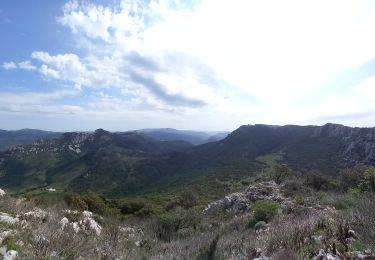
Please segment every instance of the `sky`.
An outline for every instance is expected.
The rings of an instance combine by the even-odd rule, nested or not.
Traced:
[[[33,1],[1,0],[0,5],[0,129],[34,128],[58,131],[93,130],[99,128],[116,131],[146,128],[170,127],[180,129],[209,130],[233,130],[241,125],[258,123],[278,125],[294,124],[305,125],[320,125],[330,122],[352,126],[375,127],[375,1],[353,0],[283,0],[190,0],[186,1],[170,0],[95,0],[89,1],[37,0]]]

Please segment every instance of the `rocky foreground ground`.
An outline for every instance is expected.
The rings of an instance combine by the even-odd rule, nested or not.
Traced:
[[[141,259],[145,257],[149,259],[191,259],[198,252],[208,249],[207,253],[200,253],[196,259],[301,259],[302,255],[296,252],[313,251],[316,255],[310,255],[310,259],[375,259],[375,249],[352,250],[360,237],[355,229],[356,221],[361,221],[356,215],[342,216],[342,212],[330,206],[322,206],[316,203],[300,205],[296,200],[283,195],[283,186],[272,182],[263,182],[249,187],[243,192],[233,193],[209,204],[202,212],[202,221],[206,226],[188,235],[182,235],[190,229],[183,230],[178,230],[179,234],[175,240],[167,241],[161,239],[153,234],[152,220],[140,220],[135,222],[119,221],[109,224],[111,220],[87,211],[81,211],[62,208],[40,208],[21,199],[12,199],[0,188],[1,211],[8,210],[8,212],[0,212],[0,255],[6,260],[21,259]],[[262,223],[255,227],[246,227],[246,223],[253,213],[253,204],[258,201],[273,201],[279,205],[280,213],[277,217],[268,223]],[[225,213],[232,217],[219,221],[216,215]]]

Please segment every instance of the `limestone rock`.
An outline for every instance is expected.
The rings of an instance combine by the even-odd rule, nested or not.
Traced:
[[[91,230],[95,232],[98,237],[101,233],[102,228],[93,218],[89,217],[85,217],[82,221],[79,222],[80,226],[85,230]]]
[[[43,221],[50,215],[45,211],[41,209],[37,208],[36,208],[32,211],[30,211],[23,214],[22,217],[23,219],[27,219],[27,220],[31,219]]]
[[[227,196],[222,199],[218,200],[207,205],[203,212],[204,215],[209,215],[213,214],[222,210],[236,214],[249,212],[251,209],[251,204],[259,200],[269,200],[277,202],[280,204],[281,208],[289,208],[293,206],[293,202],[287,199],[281,194],[279,186],[275,182],[271,181],[272,182],[265,182],[254,185],[249,186],[244,192],[233,193]]]
[[[19,222],[19,218],[18,217],[14,217],[9,214],[0,212],[0,222],[2,222],[8,224],[15,224]]]

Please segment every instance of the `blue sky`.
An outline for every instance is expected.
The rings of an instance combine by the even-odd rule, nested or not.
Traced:
[[[84,1],[40,0],[33,1],[3,0],[0,4],[0,129],[36,128],[59,131],[90,130],[101,128],[112,130],[125,130],[152,127],[171,127],[181,129],[218,130],[232,130],[243,124],[265,123],[270,124],[322,124],[331,122],[354,126],[375,126],[375,2],[368,0],[297,1],[205,0],[182,1],[174,0],[159,1],[119,0]]]

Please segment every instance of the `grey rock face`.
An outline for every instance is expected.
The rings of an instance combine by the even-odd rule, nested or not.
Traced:
[[[279,186],[275,182],[271,181],[272,182],[265,182],[250,186],[243,192],[233,193],[221,199],[211,203],[207,205],[203,212],[204,215],[210,215],[216,213],[220,211],[225,211],[230,212],[235,214],[244,213],[251,211],[251,204],[259,200],[267,200],[274,201],[280,203],[281,207],[287,207],[293,203],[281,194]]]

